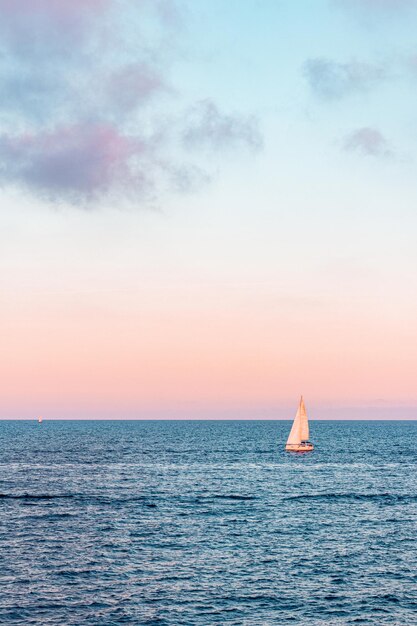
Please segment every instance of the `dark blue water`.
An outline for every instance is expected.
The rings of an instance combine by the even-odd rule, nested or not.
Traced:
[[[417,624],[417,486],[416,482],[417,422],[312,422],[312,437],[317,447],[313,453],[297,455],[282,452],[291,423],[287,422],[47,422],[41,424],[25,422],[0,422],[0,624],[60,626],[152,625],[273,625]]]

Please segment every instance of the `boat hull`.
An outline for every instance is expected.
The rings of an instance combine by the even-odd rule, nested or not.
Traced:
[[[289,452],[308,452],[313,450],[314,449],[314,445],[312,443],[308,442],[303,442],[299,444],[286,444],[285,450]]]

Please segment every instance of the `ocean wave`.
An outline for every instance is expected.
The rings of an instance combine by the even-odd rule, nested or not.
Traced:
[[[231,500],[239,500],[243,501],[250,500],[254,500],[258,499],[254,496],[247,495],[233,494],[216,494],[212,496],[214,499]]]
[[[25,501],[36,501],[60,499],[71,499],[75,497],[73,494],[27,494],[29,493],[21,494],[4,494],[0,494],[0,499],[22,500]]]
[[[114,497],[84,494],[31,494],[27,493],[19,494],[8,494],[0,493],[0,500],[7,500],[27,502],[37,502],[59,500],[74,500],[78,503],[90,505],[95,504],[101,504],[118,505],[126,503],[132,503],[139,502],[144,504],[149,507],[156,507],[157,505],[145,496]]]
[[[351,492],[340,493],[307,494],[305,494],[285,497],[285,500],[301,501],[305,500],[326,501],[362,501],[394,503],[401,502],[417,502],[417,495],[411,494],[407,494],[403,495],[399,494],[379,493],[367,494]]]

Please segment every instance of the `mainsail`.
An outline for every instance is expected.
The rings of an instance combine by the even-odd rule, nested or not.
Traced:
[[[309,439],[309,428],[307,415],[304,403],[303,397],[301,395],[300,405],[299,407],[301,423],[301,440],[304,441],[308,441]]]
[[[294,422],[287,441],[287,445],[297,445],[301,443],[301,441],[308,441],[309,437],[309,428],[307,415],[302,395],[301,397],[299,405],[294,421]]]

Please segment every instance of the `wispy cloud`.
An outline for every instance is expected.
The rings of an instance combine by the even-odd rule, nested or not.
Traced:
[[[326,58],[314,58],[307,61],[304,65],[304,74],[313,92],[318,96],[325,99],[339,99],[354,93],[367,91],[373,86],[384,80],[387,74],[383,66],[375,65],[354,60],[344,63],[337,62]]]
[[[184,137],[179,129],[185,125],[179,113],[175,119],[171,112],[170,99],[176,91],[170,80],[175,38],[180,28],[180,14],[175,0],[72,0],[68,2],[45,0],[2,0],[0,27],[0,89],[3,95],[0,101],[0,182],[17,186],[48,199],[85,203],[107,196],[143,197],[157,187],[171,186],[182,190],[195,186],[197,180],[207,178],[200,171],[195,150],[197,146],[214,149],[245,144],[254,147],[260,140],[255,121],[238,115],[226,115],[211,101],[195,105],[193,120]]]
[[[343,148],[348,151],[355,151],[367,156],[380,157],[392,156],[392,152],[384,135],[377,129],[370,127],[363,127],[353,131],[344,139]]]
[[[256,150],[262,147],[262,138],[256,118],[252,116],[245,118],[236,114],[223,114],[212,100],[207,99],[199,102],[192,107],[189,112],[189,122],[183,133],[183,142],[190,147],[201,146],[213,148],[217,150],[227,147],[242,146]]]

